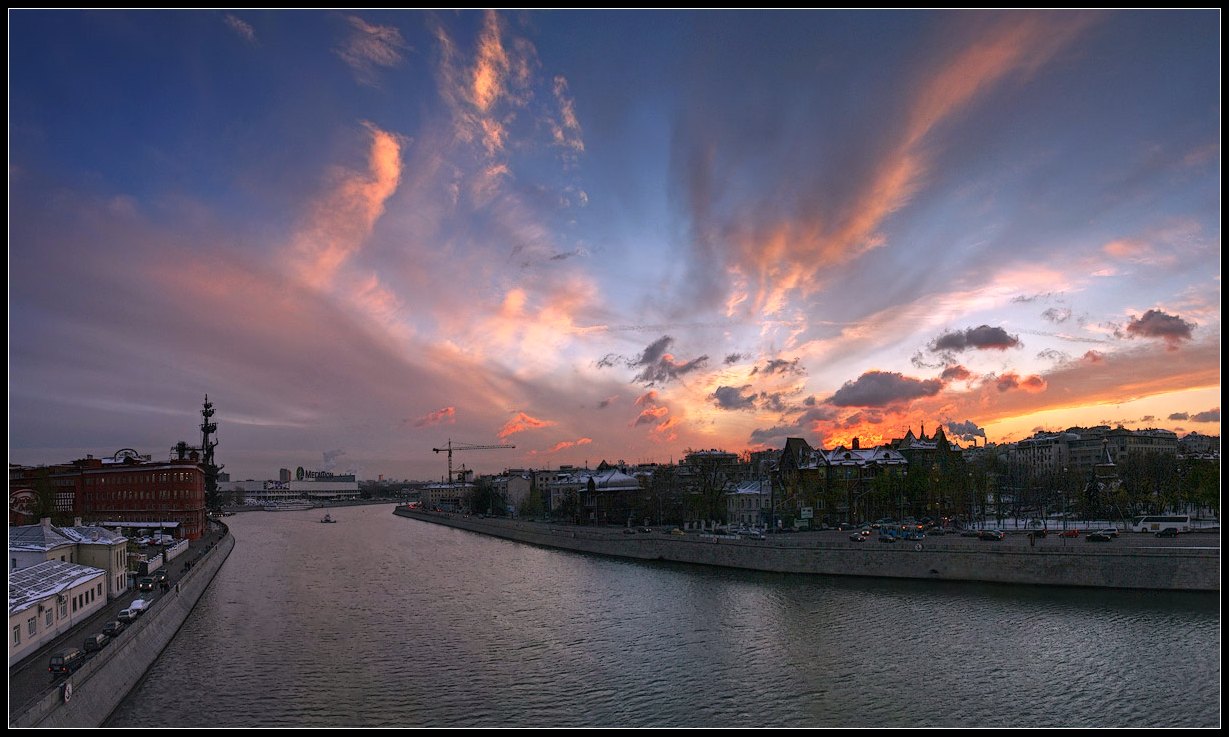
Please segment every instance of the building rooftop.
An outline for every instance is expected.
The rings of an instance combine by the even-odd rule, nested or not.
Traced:
[[[75,545],[76,541],[61,533],[59,528],[39,524],[31,525],[14,526],[9,529],[9,550],[30,552],[47,551],[63,546]]]
[[[31,567],[10,572],[9,579],[9,611],[11,615],[27,609],[42,600],[97,577],[105,577],[105,570],[77,564],[59,561],[47,561]]]

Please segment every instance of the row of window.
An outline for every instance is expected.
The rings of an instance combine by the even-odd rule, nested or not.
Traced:
[[[77,612],[79,608],[83,608],[102,596],[103,585],[101,583],[72,598],[72,612]],[[27,636],[33,639],[38,633],[38,618],[36,614],[28,618],[26,624]],[[55,608],[46,608],[44,613],[45,619],[44,628],[49,629],[53,628]],[[15,625],[12,630],[12,646],[18,646],[21,642],[21,625]],[[68,617],[68,603],[67,599],[61,599],[58,605],[60,619]]]
[[[140,491],[124,490],[90,495],[87,500],[96,505],[100,502],[114,502],[132,500],[184,500],[196,497],[204,498],[200,493],[185,489],[164,489],[156,492],[152,491]]]
[[[163,473],[149,473],[109,477],[105,476],[86,476],[86,485],[129,484],[139,483],[182,482],[191,481],[201,476],[194,472],[167,472]]]

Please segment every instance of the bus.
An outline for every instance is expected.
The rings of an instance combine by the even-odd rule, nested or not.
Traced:
[[[1132,532],[1155,532],[1172,527],[1183,533],[1190,532],[1191,528],[1189,515],[1176,515],[1174,516],[1142,516],[1134,519],[1131,525]]]

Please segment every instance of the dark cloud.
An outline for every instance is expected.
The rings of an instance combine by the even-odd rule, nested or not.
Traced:
[[[963,422],[948,422],[946,425],[950,434],[964,440],[971,440],[975,437],[987,438],[984,430],[971,420],[967,420]]]
[[[838,416],[836,410],[827,406],[817,406],[804,412],[792,423],[769,428],[755,429],[750,436],[749,441],[754,444],[768,444],[770,440],[778,439],[783,440],[789,437],[798,437],[804,435],[813,435],[816,440],[816,446],[822,445],[824,435],[814,426],[819,422],[826,422],[835,420]]]
[[[770,428],[758,429],[753,430],[749,437],[749,442],[753,444],[763,444],[767,445],[774,444],[770,441],[777,440],[783,441],[790,437],[796,437],[799,429],[791,425],[784,425]]]
[[[1142,317],[1137,319],[1133,317],[1126,329],[1126,333],[1132,337],[1137,336],[1162,339],[1166,342],[1168,350],[1177,350],[1180,341],[1192,339],[1192,331],[1197,325],[1193,323],[1186,321],[1175,315],[1171,315],[1158,310],[1148,310]]]
[[[599,402],[598,407],[599,409],[603,409],[609,406],[613,402],[618,398],[616,396],[612,396],[604,399]]]
[[[1052,297],[1054,293],[1042,293],[1031,295],[1020,295],[1015,297],[1010,301],[1013,303],[1031,303],[1039,300],[1043,300]]]
[[[718,387],[710,397],[718,407],[728,410],[750,410],[755,408],[755,394],[745,396],[741,393],[751,385],[747,385],[740,388],[725,386]]]
[[[666,352],[673,340],[671,336],[664,336],[648,345],[639,356],[630,359],[614,354],[608,354],[596,362],[598,368],[612,367],[617,363],[622,363],[631,368],[641,368],[640,372],[633,378],[633,382],[649,386],[666,383],[703,367],[707,364],[709,357],[705,355],[683,363],[676,362],[673,356]]]
[[[1046,349],[1038,353],[1037,357],[1041,359],[1053,361],[1057,363],[1061,363],[1070,359],[1069,355],[1061,351],[1054,349]]]
[[[1154,422],[1156,419],[1156,417],[1152,415],[1147,415],[1140,418],[1139,422],[1143,423]]]
[[[1104,354],[1094,350],[1089,350],[1082,356],[1082,360],[1085,360],[1091,363],[1098,363],[1104,360]]]
[[[919,350],[910,359],[913,366],[919,369],[936,369],[943,368],[948,365],[948,361],[941,358],[933,363],[928,362],[924,353]]]
[[[937,379],[921,380],[893,372],[870,371],[863,374],[857,380],[845,383],[827,402],[835,406],[880,407],[906,402],[923,397],[936,395],[943,387],[943,382]]]
[[[562,261],[572,257],[580,255],[581,253],[580,249],[577,248],[569,252],[558,253],[550,257],[549,260],[554,261]]]
[[[1018,336],[1009,335],[1003,328],[982,325],[975,328],[943,334],[929,344],[930,352],[940,352],[949,351],[960,352],[966,349],[989,350],[1003,350],[1022,346]]]
[[[1049,308],[1042,313],[1042,317],[1047,320],[1057,324],[1063,323],[1070,319],[1072,315],[1072,311],[1068,308]]]
[[[726,356],[724,360],[724,365],[731,365],[743,359],[743,355],[738,353],[733,353]]]
[[[1014,389],[1020,389],[1029,392],[1040,392],[1045,390],[1047,386],[1046,380],[1037,374],[1023,377],[1014,372],[1006,372],[996,378],[992,377],[999,391],[1004,392]]]
[[[1197,422],[1220,422],[1220,416],[1219,407],[1213,409],[1195,414],[1190,419],[1190,421]]]
[[[816,406],[817,400],[813,395],[807,397],[803,402],[804,405],[808,407],[812,407]]]
[[[767,362],[763,369],[765,374],[784,373],[805,374],[806,370],[798,365],[799,358],[795,358],[792,362],[782,359],[774,359]]]
[[[1168,416],[1168,420],[1173,421],[1188,421],[1190,417],[1189,413],[1183,412],[1179,412],[1177,413],[1173,413]]]
[[[939,378],[944,381],[948,381],[952,380],[961,381],[968,379],[972,375],[970,371],[962,365],[954,365],[946,367]]]
[[[769,393],[767,392],[761,392],[758,396],[761,409],[776,412],[785,412],[790,409],[786,402],[786,393],[780,392]]]

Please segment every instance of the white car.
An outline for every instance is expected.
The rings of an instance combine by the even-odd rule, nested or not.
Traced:
[[[1098,530],[1096,532],[1115,538],[1119,536],[1119,532],[1117,528],[1111,527]]]

